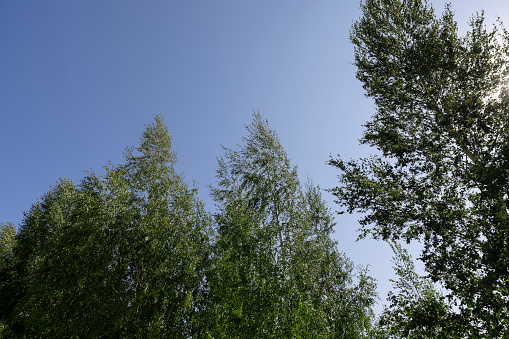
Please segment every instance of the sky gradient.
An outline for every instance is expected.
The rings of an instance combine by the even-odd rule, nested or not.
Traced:
[[[61,177],[67,177],[78,183],[88,169],[100,174],[108,162],[121,163],[124,148],[137,145],[145,124],[151,124],[154,115],[162,114],[173,138],[173,148],[178,154],[177,168],[191,184],[194,179],[208,210],[213,210],[206,186],[215,182],[216,158],[222,155],[221,145],[234,147],[246,133],[244,125],[250,123],[253,110],[258,110],[277,132],[293,164],[298,166],[301,179],[309,178],[323,189],[337,185],[337,170],[325,164],[330,155],[340,154],[345,159],[366,156],[375,151],[357,144],[365,123],[375,111],[373,101],[365,97],[360,82],[356,81],[352,47],[348,38],[351,24],[361,15],[357,1],[42,1],[20,1],[0,2],[0,188],[0,222],[20,223],[25,212]],[[378,280],[380,296],[383,302],[391,286],[389,280],[392,276],[391,251],[387,244],[370,240],[355,242],[358,215],[338,216],[335,236],[341,249],[357,264],[370,267],[371,274]],[[494,22],[497,16],[509,20],[509,3],[497,0],[458,0],[452,4],[461,32],[465,32],[467,20],[473,12],[484,9],[488,24]],[[433,1],[434,6],[440,13],[446,1]],[[324,191],[324,197],[335,210],[332,197]],[[412,246],[413,253],[417,254],[418,246]]]

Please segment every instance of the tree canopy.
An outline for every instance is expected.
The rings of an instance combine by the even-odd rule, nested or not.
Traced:
[[[353,263],[336,248],[336,242],[331,239],[334,223],[332,213],[323,201],[319,188],[309,183],[303,186],[299,181],[296,167],[292,166],[276,134],[259,115],[255,114],[252,123],[246,127],[248,133],[238,151],[225,148],[225,154],[219,161],[217,186],[212,188],[212,195],[219,209],[216,215],[217,238],[214,248],[215,265],[210,288],[216,326],[211,335],[215,338],[241,337],[288,338],[334,338],[338,337],[359,338],[365,337],[371,329],[372,313],[371,309],[376,297],[374,281],[361,269],[355,275]]]
[[[13,253],[14,278],[18,285],[17,298],[14,308],[6,310],[2,317],[10,326],[13,336],[46,337],[190,337],[200,332],[199,315],[204,292],[203,284],[208,256],[210,219],[202,204],[174,171],[175,155],[171,150],[171,139],[161,117],[156,117],[155,122],[146,128],[138,148],[125,150],[125,164],[106,166],[106,174],[100,177],[89,172],[78,186],[63,178],[27,212],[17,235]]]
[[[333,215],[322,199],[321,190],[310,183],[302,185],[275,132],[256,113],[239,150],[226,149],[217,169],[218,184],[210,189],[217,208],[215,213],[206,212],[204,205],[175,170],[176,155],[171,148],[171,138],[161,116],[145,128],[139,147],[126,149],[123,164],[105,166],[105,175],[88,172],[78,185],[67,179],[61,179],[26,212],[17,233],[13,224],[3,224],[0,236],[0,334],[6,337],[57,338],[105,337],[138,338],[334,338],[338,337],[363,338],[374,331],[372,306],[376,297],[374,281],[363,268],[356,268],[331,238],[334,226]]]
[[[363,15],[352,27],[351,40],[355,47],[355,64],[358,78],[362,83],[367,96],[375,100],[377,111],[368,123],[361,142],[377,149],[379,155],[357,160],[330,159],[330,164],[340,169],[340,186],[331,190],[345,212],[363,212],[361,237],[422,242],[424,248],[420,257],[430,278],[446,289],[449,302],[457,306],[447,321],[453,324],[461,324],[464,337],[500,337],[509,331],[508,299],[509,295],[509,230],[507,201],[509,186],[509,128],[508,61],[509,35],[501,23],[488,30],[482,13],[474,14],[469,23],[470,29],[464,37],[458,36],[458,28],[449,4],[439,17],[429,4],[422,0],[366,0],[361,3]]]

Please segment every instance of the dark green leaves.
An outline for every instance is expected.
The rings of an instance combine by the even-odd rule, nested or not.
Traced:
[[[366,215],[360,220],[363,226],[361,236],[371,234],[376,238],[422,242],[425,246],[421,257],[431,278],[450,291],[449,300],[458,304],[456,310],[464,325],[463,335],[497,337],[508,330],[506,320],[507,316],[509,291],[507,286],[509,258],[506,254],[508,234],[507,202],[508,190],[508,154],[509,118],[507,69],[508,35],[503,26],[487,31],[482,14],[474,15],[470,23],[470,32],[464,37],[459,37],[451,9],[448,5],[441,17],[437,17],[429,4],[421,0],[367,0],[362,2],[363,17],[352,26],[351,39],[354,45],[358,79],[362,82],[368,96],[375,100],[377,111],[367,126],[361,142],[374,146],[382,155],[356,161],[331,160],[330,164],[341,169],[340,186],[331,190],[346,212],[360,211]]]

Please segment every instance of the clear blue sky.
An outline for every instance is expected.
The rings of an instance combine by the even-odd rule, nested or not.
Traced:
[[[60,177],[68,177],[79,183],[85,170],[91,169],[99,173],[107,162],[120,163],[124,147],[137,145],[145,124],[151,123],[155,114],[162,114],[173,137],[173,145],[178,155],[178,168],[189,182],[196,180],[201,196],[212,210],[206,185],[215,183],[216,157],[222,155],[221,146],[234,147],[245,134],[244,125],[250,123],[252,110],[259,110],[277,132],[293,163],[298,165],[302,179],[308,177],[323,188],[335,186],[337,170],[325,165],[330,154],[340,154],[345,158],[367,156],[372,150],[358,146],[362,126],[374,112],[373,102],[364,97],[361,85],[354,77],[353,48],[348,39],[350,25],[361,15],[357,0],[313,1],[20,1],[0,2],[0,216],[0,222],[21,222],[24,212]],[[335,236],[341,249],[359,265],[371,265],[371,274],[378,280],[382,301],[391,287],[389,279],[392,275],[391,252],[387,245],[371,240],[356,241],[357,216],[338,216]],[[484,8],[489,23],[498,15],[509,20],[509,2],[497,0],[457,0],[452,4],[462,31],[471,13]],[[440,13],[445,1],[432,1]],[[324,192],[333,209],[332,198]]]

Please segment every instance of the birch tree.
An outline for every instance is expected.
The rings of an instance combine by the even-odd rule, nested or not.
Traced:
[[[451,7],[447,5],[442,15],[437,16],[429,3],[423,0],[366,0],[361,2],[362,16],[352,27],[351,40],[354,46],[357,77],[362,83],[367,96],[374,99],[377,110],[367,125],[361,142],[376,149],[378,155],[358,160],[331,159],[330,164],[341,170],[339,186],[331,190],[344,212],[362,212],[360,237],[422,242],[424,248],[420,257],[430,278],[447,290],[450,302],[458,305],[454,323],[462,324],[465,337],[498,338],[509,331],[509,270],[509,225],[508,221],[509,157],[509,105],[507,68],[509,35],[500,22],[491,29],[487,29],[482,12],[472,15],[467,34],[460,37]]]

